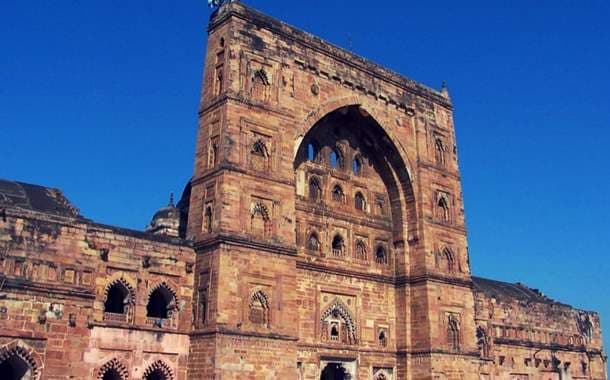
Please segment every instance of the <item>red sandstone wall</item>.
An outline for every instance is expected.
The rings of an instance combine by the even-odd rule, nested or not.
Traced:
[[[605,379],[605,362],[603,358],[600,321],[596,313],[584,312],[565,305],[550,301],[547,303],[519,301],[514,299],[490,297],[481,292],[476,292],[476,313],[477,325],[482,327],[490,334],[491,346],[488,359],[481,368],[481,372],[497,378],[523,376],[527,375],[531,378],[557,379],[561,378],[584,379]],[[579,326],[578,320],[588,315],[592,323],[590,340]]]
[[[294,357],[284,357],[306,379],[319,377],[320,364],[328,355],[341,353],[349,358],[358,358],[358,378],[369,378],[377,367],[388,367],[400,378],[431,378],[432,373],[457,373],[466,378],[474,374],[472,358],[477,356],[463,214],[450,102],[446,97],[351,56],[310,36],[251,13],[237,3],[222,8],[212,23],[208,44],[191,204],[189,233],[203,254],[213,257],[210,261],[220,280],[215,308],[218,321],[231,325],[238,321],[253,278],[268,282],[272,293],[299,302],[299,330],[287,334],[299,339]],[[308,130],[328,113],[348,105],[360,105],[364,116],[379,124],[404,164],[393,169],[403,189],[392,205],[395,213],[402,213],[400,228],[390,228],[389,237],[393,263],[389,268],[380,268],[351,260],[342,263],[306,254],[297,236],[306,237],[310,222],[329,225],[299,200],[299,177],[295,178],[294,157]],[[357,316],[358,344],[340,349],[322,347],[319,331],[320,299],[325,291],[352,297],[355,303],[352,312]],[[460,350],[447,349],[445,320],[450,314],[460,319]],[[262,139],[269,149],[269,159],[263,171],[253,163],[250,150],[255,139]],[[263,232],[254,224],[253,209],[258,204],[263,205],[271,220]],[[347,221],[345,228],[373,239],[386,232]],[[374,338],[382,324],[390,333],[388,348],[378,349]],[[215,356],[217,372],[225,361],[236,362],[239,353],[225,350],[222,357]],[[363,182],[368,193],[381,193],[378,178],[370,177]],[[245,367],[225,366],[220,372],[229,377],[246,370],[247,355],[243,359]],[[440,196],[445,197],[448,208],[446,218],[439,218],[436,206]],[[280,273],[297,273],[279,289],[273,289]],[[212,230],[206,230],[204,212],[208,205],[213,208]],[[441,253],[447,247],[453,252],[453,265],[450,270]],[[444,145],[442,164],[436,160],[435,143],[439,139]],[[330,231],[322,230],[322,246],[328,251]],[[428,364],[409,368],[408,362],[416,357]],[[257,84],[257,72],[265,72],[264,87]],[[431,360],[433,348],[443,352],[443,358]],[[255,362],[263,367],[272,365],[262,357]],[[291,313],[282,302],[280,315]],[[267,264],[259,271],[256,265],[261,259]],[[226,249],[206,248],[226,243]],[[219,333],[216,340],[226,339]]]
[[[186,379],[186,372],[191,314],[193,279],[192,273],[193,253],[190,247],[171,241],[164,242],[147,239],[144,235],[69,219],[8,209],[5,218],[0,221],[0,245],[2,249],[0,264],[2,283],[0,306],[0,348],[3,352],[18,347],[28,352],[42,379],[96,378],[99,368],[112,359],[118,359],[133,378],[140,377],[149,365],[160,360],[167,365],[176,379]],[[116,278],[122,278],[131,284],[135,292],[131,315],[126,322],[114,322],[106,320],[103,312],[105,292],[108,284]],[[176,292],[179,311],[174,319],[165,321],[163,328],[154,327],[146,316],[146,307],[149,290],[163,281]],[[107,258],[103,258],[102,252],[107,252]]]

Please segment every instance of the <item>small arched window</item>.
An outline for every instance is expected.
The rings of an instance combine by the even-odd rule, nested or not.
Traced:
[[[332,322],[330,328],[329,336],[330,340],[334,341],[338,341],[340,337],[340,326],[338,322]]]
[[[152,291],[150,294],[147,306],[147,318],[165,319],[169,318],[176,308],[176,303],[175,296],[165,284],[162,284]]]
[[[257,139],[252,145],[250,153],[251,153],[251,167],[255,170],[261,171],[265,171],[269,170],[269,158],[270,156],[266,143],[260,139]]]
[[[356,242],[354,255],[356,259],[366,261],[367,259],[367,249],[366,245],[364,241],[360,239],[359,238]]]
[[[217,96],[221,94],[223,90],[224,76],[224,71],[223,64],[219,64],[216,68],[215,84],[214,89],[214,95]]]
[[[355,201],[355,208],[360,211],[365,211],[366,209],[366,202],[364,197],[362,193],[361,192],[357,192],[355,195],[354,199]]]
[[[459,324],[457,317],[453,315],[449,315],[447,325],[447,340],[449,348],[456,351],[460,349]]]
[[[309,201],[314,202],[320,202],[322,198],[322,191],[321,187],[317,178],[314,177],[310,179],[309,184]]]
[[[251,215],[251,229],[254,234],[261,236],[265,238],[271,236],[272,232],[272,223],[270,213],[267,207],[261,202],[257,202],[252,206]]]
[[[319,147],[317,143],[313,141],[307,144],[307,160],[313,162],[318,162],[319,160]]]
[[[332,197],[333,201],[343,203],[345,199],[345,196],[343,190],[341,186],[337,184],[337,185],[334,186],[332,192]]]
[[[376,214],[380,216],[386,216],[386,210],[385,199],[381,198],[378,197],[375,201],[375,206]]]
[[[307,241],[307,249],[313,251],[319,251],[320,249],[320,242],[318,236],[315,232],[314,232],[309,235],[309,237]]]
[[[251,323],[258,325],[265,325],[265,326],[269,324],[269,298],[262,290],[258,290],[251,295],[249,306],[249,311],[248,318]]]
[[[331,168],[336,169],[343,169],[344,165],[344,161],[343,156],[341,152],[338,148],[335,148],[331,151],[329,161]]]
[[[116,281],[108,288],[104,305],[104,312],[114,314],[125,314],[127,313],[130,302],[131,295],[129,289],[120,281]]]
[[[340,257],[344,256],[345,246],[344,241],[341,235],[338,234],[334,236],[332,243],[332,255],[336,257]]]
[[[447,272],[451,273],[455,271],[455,258],[453,252],[448,248],[444,248],[443,251],[443,258],[446,262],[446,268]]]
[[[208,233],[212,232],[212,219],[213,215],[211,206],[207,206],[205,210],[204,221],[204,231]]]
[[[445,164],[445,148],[443,143],[441,139],[437,138],[436,140],[435,138],[435,161],[437,165],[444,166]]]
[[[252,81],[252,96],[254,99],[266,101],[267,100],[268,92],[268,87],[270,84],[267,74],[264,69],[260,69],[255,72]]]
[[[478,326],[476,332],[477,341],[477,345],[480,351],[481,357],[486,358],[490,358],[490,344],[491,340],[488,335],[486,329],[482,326]]]
[[[450,221],[450,214],[449,205],[446,197],[442,195],[439,195],[438,198],[436,205],[436,217],[438,221],[444,222],[446,223]]]
[[[356,325],[354,322],[354,318],[347,306],[339,299],[337,298],[322,312],[320,320],[321,324],[321,337],[323,341],[333,341],[345,344],[354,344],[357,342],[356,335]]]
[[[218,144],[218,137],[212,137],[214,138],[210,139],[208,163],[208,167],[213,167],[217,165],[218,161],[218,153],[219,149]]]
[[[387,265],[389,261],[387,253],[385,249],[382,245],[378,245],[375,252],[375,259],[376,263],[380,264]]]
[[[362,174],[362,167],[363,169],[362,159],[360,156],[356,156],[353,160],[352,164],[352,168],[353,174],[357,176],[361,176]]]
[[[387,347],[387,334],[385,330],[386,329],[380,329],[378,337],[379,346],[382,347]]]

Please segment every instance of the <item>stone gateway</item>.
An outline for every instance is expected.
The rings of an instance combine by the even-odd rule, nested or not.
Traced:
[[[0,379],[195,380],[297,379],[302,380],[524,380],[607,379],[599,316],[549,299],[536,289],[472,276],[470,269],[451,99],[445,86],[437,92],[237,2],[225,2],[211,16],[193,174],[180,200],[157,211],[146,231],[135,231],[97,223],[87,218],[57,189],[5,180],[0,180]]]

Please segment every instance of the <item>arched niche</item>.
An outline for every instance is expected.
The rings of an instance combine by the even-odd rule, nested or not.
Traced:
[[[362,200],[348,202],[354,210],[365,214],[369,217],[387,221],[388,226],[387,231],[395,242],[403,242],[416,238],[416,210],[412,182],[403,147],[399,147],[376,119],[359,105],[346,105],[330,111],[321,117],[304,132],[295,153],[294,164],[297,200],[308,200],[309,179],[328,176],[341,178],[351,190],[351,194],[368,199],[380,199],[379,203],[388,205],[387,212],[376,212],[374,208],[369,209]],[[312,161],[311,146],[315,146],[322,152],[335,152],[337,146],[343,147],[341,152],[346,162],[357,162],[361,165],[355,173],[352,165],[339,166],[323,160]],[[331,205],[333,201],[333,188],[322,188],[322,202]],[[323,184],[334,183],[325,179],[317,182]],[[361,206],[366,210],[356,210],[357,206]]]
[[[147,318],[155,318],[166,319],[170,318],[177,309],[177,296],[174,290],[170,286],[165,283],[160,283],[151,289],[148,297],[147,306]]]

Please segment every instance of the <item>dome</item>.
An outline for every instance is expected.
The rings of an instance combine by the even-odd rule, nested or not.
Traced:
[[[180,210],[174,205],[173,192],[170,196],[170,200],[168,205],[158,210],[154,215],[150,223],[146,228],[146,231],[158,235],[164,235],[172,237],[179,237],[180,215]]]

